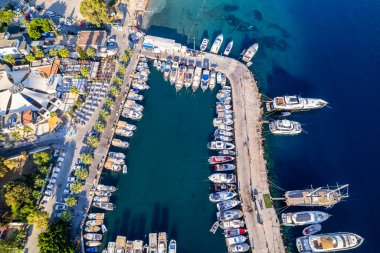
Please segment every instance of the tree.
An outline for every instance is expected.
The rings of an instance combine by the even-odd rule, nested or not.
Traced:
[[[108,11],[104,0],[84,0],[81,2],[80,9],[80,13],[85,17],[89,19],[90,23],[91,23],[99,27],[103,24],[107,23],[109,19],[108,16]]]
[[[124,75],[126,74],[126,68],[122,65],[120,65],[119,67],[119,71],[118,69],[119,74],[123,76]]]
[[[104,104],[106,108],[111,109],[114,104],[114,100],[111,98],[107,98],[104,100]]]
[[[88,59],[88,57],[84,50],[79,46],[76,47],[77,52],[79,55],[80,59],[84,60]]]
[[[87,153],[83,153],[81,156],[81,160],[84,164],[89,165],[91,164],[93,160],[93,156],[91,154]]]
[[[126,55],[121,56],[121,60],[120,58],[121,62],[126,63],[129,61],[130,57]]]
[[[12,215],[16,218],[25,218],[29,213],[33,212],[35,208],[34,205],[35,198],[33,196],[33,189],[29,186],[24,181],[18,180],[14,180],[4,186],[4,191],[5,201],[7,205],[11,207]]]
[[[44,166],[43,166],[38,169],[40,170],[38,170],[41,175],[46,175],[50,173],[48,172],[50,172],[48,167]]]
[[[27,54],[25,57],[25,59],[29,62],[35,61],[35,59],[36,59],[34,55],[31,54]]]
[[[87,138],[87,143],[90,147],[95,148],[96,148],[99,143],[99,139],[96,137],[92,135]]]
[[[34,55],[37,59],[41,59],[41,58],[45,57],[45,55],[43,51],[39,48],[37,48],[34,53]]]
[[[96,52],[94,48],[90,47],[88,49],[87,47],[86,53],[88,57],[91,57],[95,56]]]
[[[69,222],[72,218],[72,212],[69,210],[66,210],[62,211],[60,218],[63,222]]]
[[[58,53],[59,57],[64,58],[65,58],[69,57],[70,53],[70,51],[66,48],[62,48],[58,50]]]
[[[3,163],[7,160],[5,158],[1,157],[0,158],[0,178],[5,176],[5,175],[9,170],[8,165],[7,167],[5,163]]]
[[[118,88],[114,86],[111,86],[109,90],[110,94],[114,97],[118,96],[119,92]]]
[[[74,174],[77,178],[81,180],[85,180],[88,176],[88,173],[87,169],[81,168],[80,169],[76,169],[74,172]]]
[[[79,89],[77,87],[73,86],[71,86],[70,89],[70,93],[76,96],[79,95]]]
[[[51,28],[50,23],[48,19],[35,18],[29,23],[27,27],[28,33],[31,39],[36,40],[37,40],[41,37],[41,33],[43,32],[47,32],[51,31]]]
[[[83,188],[82,183],[78,182],[73,182],[75,183],[70,184],[70,190],[76,194],[80,194],[78,193],[82,192]]]
[[[27,125],[25,125],[24,124],[23,129],[24,134],[27,134],[28,136],[28,134],[33,132],[33,128]]]
[[[68,237],[68,227],[66,223],[61,222],[57,222],[50,225],[47,230],[41,233],[38,237],[38,245],[40,249],[40,253],[51,253],[55,252],[66,253],[74,253],[75,249]]]
[[[55,112],[50,112],[50,117],[52,118],[56,118],[57,116],[57,112],[53,111]]]
[[[43,187],[45,185],[46,181],[44,179],[40,178],[36,178],[34,182],[34,188],[39,189]]]
[[[119,86],[123,84],[123,82],[122,78],[118,77],[115,77],[114,79],[114,83]]]
[[[11,134],[12,138],[16,141],[22,140],[21,139],[21,135],[19,131],[12,131]]]
[[[41,211],[36,211],[31,213],[27,216],[27,220],[29,224],[33,224],[38,230],[47,228],[49,219],[49,216],[47,212]]]
[[[83,76],[88,78],[89,76],[90,69],[88,68],[82,68],[80,69],[82,76]]]
[[[70,196],[68,197],[67,197],[65,202],[67,206],[71,207],[76,205],[77,203],[77,199],[74,197]]]
[[[105,121],[109,118],[109,112],[108,111],[103,109],[103,110],[100,111],[100,115],[99,113],[101,119]]]
[[[5,55],[4,57],[4,61],[9,64],[13,64],[12,65],[15,63],[15,59],[13,55]]]
[[[4,23],[8,24],[11,23],[12,19],[16,16],[14,12],[11,10],[4,10],[0,9],[0,23]]]
[[[39,166],[49,165],[51,160],[51,156],[50,153],[46,152],[39,152],[34,154],[33,155],[34,163]]]
[[[129,48],[126,48],[124,51],[125,55],[129,57],[131,57],[133,53],[133,49]]]
[[[52,57],[54,57],[58,55],[58,50],[54,48],[51,48],[49,51],[49,55]]]
[[[105,126],[101,121],[97,121],[94,125],[94,130],[99,133],[102,133],[104,130]]]

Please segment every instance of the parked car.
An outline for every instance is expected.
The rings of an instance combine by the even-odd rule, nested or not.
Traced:
[[[56,183],[56,179],[54,178],[52,178],[49,183],[53,185]]]
[[[68,18],[67,18],[65,22],[66,25],[72,25],[73,23],[72,19]]]
[[[58,177],[58,173],[54,172],[52,175],[52,178],[56,178],[55,179]]]
[[[55,213],[54,216],[54,217],[59,218],[61,217],[62,213],[63,212],[57,212],[59,213]]]
[[[68,197],[62,197],[61,200],[61,202],[66,202],[66,201]]]
[[[77,181],[77,178],[75,177],[69,177],[67,181],[70,183]]]
[[[52,190],[54,186],[54,185],[50,183],[51,184],[49,184],[45,187],[50,190]]]
[[[52,195],[52,191],[50,190],[46,190],[45,193],[46,196],[51,196]]]
[[[46,11],[45,14],[51,17],[55,16],[55,13],[51,11]]]
[[[65,189],[64,192],[64,194],[71,195],[75,194],[74,193],[68,189]]]
[[[57,26],[57,30],[58,32],[62,31],[62,26],[60,25]]]
[[[67,205],[59,204],[57,206],[56,204],[55,210],[59,211],[63,210],[67,210],[68,208],[68,206]]]

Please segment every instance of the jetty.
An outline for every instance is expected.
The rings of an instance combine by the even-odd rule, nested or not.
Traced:
[[[233,100],[236,150],[237,154],[236,157],[239,192],[251,246],[254,253],[285,253],[285,248],[280,229],[280,224],[278,219],[270,197],[269,185],[266,162],[264,158],[264,154],[261,119],[263,111],[260,95],[257,84],[251,71],[242,63],[237,60],[231,58],[209,53],[202,53],[196,52],[192,55],[188,53],[186,48],[172,40],[152,36],[148,36],[148,41],[159,44],[164,49],[159,51],[152,47],[142,48],[139,55],[152,59],[166,60],[176,58],[180,59],[185,58],[189,61],[200,63],[204,66],[209,66],[225,74],[231,83]],[[255,192],[255,200],[252,199],[252,192]]]

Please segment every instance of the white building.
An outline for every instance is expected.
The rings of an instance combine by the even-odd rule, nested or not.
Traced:
[[[151,50],[156,53],[166,53],[170,54],[176,52],[180,52],[182,48],[183,48],[181,44],[175,42],[175,40],[169,39],[153,36],[148,35],[144,37],[143,46],[143,48],[146,49]]]
[[[19,51],[20,41],[16,39],[12,40],[8,40],[9,34],[3,33],[1,33],[0,36],[0,60],[4,60],[4,57],[7,55],[11,55],[15,57],[15,58],[21,56],[21,52]]]

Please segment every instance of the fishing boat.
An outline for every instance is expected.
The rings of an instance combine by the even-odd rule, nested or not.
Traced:
[[[320,234],[300,237],[296,239],[296,244],[297,248],[300,253],[310,253],[331,252],[342,251],[354,249],[358,247],[363,243],[364,239],[358,235],[353,233],[341,232],[336,233]]]
[[[150,86],[149,86],[143,81],[137,80],[133,80],[131,84],[131,86],[140,90],[145,90],[150,88]]]
[[[120,152],[110,152],[109,151],[108,156],[111,157],[118,159],[125,159],[126,156],[124,156],[126,155]]]
[[[112,195],[111,191],[107,191],[97,190],[94,192],[96,196],[110,196]]]
[[[286,111],[290,112],[295,111],[305,111],[309,110],[322,108],[326,106],[328,103],[324,100],[316,98],[303,98],[299,96],[288,96],[276,97],[271,101],[266,103],[266,108],[268,112],[275,111]]]
[[[113,192],[117,190],[117,188],[113,186],[108,186],[101,184],[100,183],[97,187],[97,190],[102,191],[106,191]]]
[[[220,135],[232,137],[234,135],[233,132],[221,130],[216,129],[218,130],[215,130],[214,135]]]
[[[195,92],[199,87],[201,80],[202,72],[202,68],[200,67],[196,67],[193,80],[192,85],[193,92]]]
[[[178,74],[175,85],[176,91],[177,92],[182,89],[185,76],[186,68],[187,67],[183,65],[182,64],[179,68]]]
[[[216,135],[214,138],[215,141],[219,141],[228,142],[233,141],[233,138],[231,137],[226,136],[222,135]]]
[[[235,148],[235,147],[236,146],[231,143],[220,141],[213,141],[209,143],[208,143],[207,147],[212,150],[220,150],[224,149],[231,150]]]
[[[179,65],[178,62],[173,62],[172,66],[171,67],[170,79],[169,80],[171,84],[174,84],[176,80],[178,72]]]
[[[222,73],[221,78],[221,86],[224,87],[225,87],[226,83],[226,78],[225,74]]]
[[[85,229],[86,232],[97,232],[101,230],[101,227],[99,226],[87,226]],[[95,246],[97,246],[96,244]]]
[[[208,45],[209,41],[207,38],[203,38],[203,39],[200,46],[200,51],[203,51],[201,52],[205,51]]]
[[[214,170],[217,171],[231,171],[235,169],[236,167],[235,165],[231,164],[216,164],[218,165],[214,165]]]
[[[236,244],[229,246],[228,247],[228,252],[232,252],[236,253],[245,252],[249,251],[250,247],[247,243],[239,243],[241,244]]]
[[[232,220],[230,221],[222,221],[220,224],[220,226],[221,228],[226,230],[227,229],[240,228],[244,226],[245,224],[243,220]]]
[[[227,184],[223,183],[223,184],[216,183],[215,185],[214,183],[214,189],[216,192],[221,191],[229,191],[234,190],[236,189],[236,185],[234,184]]]
[[[210,90],[213,90],[215,88],[216,82],[216,72],[213,68],[210,72],[210,79],[209,86]]]
[[[283,213],[281,216],[283,224],[283,225],[288,226],[300,226],[307,225],[324,222],[325,221],[329,218],[331,217],[331,215],[327,213],[319,211],[304,211],[300,212],[288,213]]]
[[[89,214],[88,214],[87,218],[90,219],[104,219],[105,215],[104,213],[91,213]]]
[[[113,139],[111,143],[112,145],[113,146],[121,148],[127,148],[129,147],[129,143],[125,141],[123,141],[119,139]]]
[[[232,131],[233,129],[233,127],[231,126],[227,126],[223,124],[219,124],[221,125],[217,126],[218,130]]]
[[[93,206],[95,206],[95,207],[109,211],[112,211],[114,209],[114,205],[113,203],[105,202],[93,202]]]
[[[176,253],[177,251],[177,246],[176,241],[172,239],[172,241],[171,239],[169,244],[168,251],[169,249],[168,253]]]
[[[161,61],[158,61],[157,64],[156,69],[159,71],[161,68]]]
[[[98,250],[98,248],[96,247],[90,247],[86,249],[86,252],[97,252]]]
[[[212,174],[208,177],[211,182],[216,183],[236,183],[236,175],[231,173],[232,174],[220,173],[216,173]]]
[[[238,195],[237,194],[237,193],[230,191],[222,191],[218,192],[212,193],[209,195],[209,200],[212,202],[218,202],[228,200],[233,198]]]
[[[254,44],[247,49],[248,50],[243,51],[243,53],[242,60],[248,64],[252,64],[251,61],[254,56],[255,55],[257,51],[259,46],[258,43],[254,43]]]
[[[130,91],[127,96],[128,99],[140,101],[143,100],[144,96],[143,98],[143,95],[138,94],[135,92]]]
[[[235,158],[231,156],[211,156],[208,160],[208,161],[210,164],[214,164],[225,163],[233,161]]]
[[[150,233],[149,236],[149,253],[157,253],[157,233]]]
[[[313,224],[311,225],[310,225],[303,229],[302,233],[306,236],[315,234],[321,231],[322,227],[320,224]]]
[[[192,84],[193,79],[194,75],[194,66],[192,66],[190,65],[187,69],[185,76],[185,78],[184,85],[186,89],[190,87]]]
[[[230,41],[227,45],[225,49],[223,54],[227,56],[229,55],[232,49],[233,45],[233,41]]]
[[[94,199],[94,201],[99,202],[109,202],[110,198],[111,197],[101,196],[95,196]]]
[[[217,72],[216,82],[217,84],[221,84],[221,79],[222,73],[221,72]]]
[[[227,246],[229,246],[237,244],[243,243],[248,239],[244,236],[242,235],[239,235],[235,236],[226,238],[226,242]]]
[[[98,219],[94,220],[90,220],[86,221],[85,225],[88,226],[98,226],[102,225],[104,221],[102,220],[104,219]]]
[[[231,155],[232,156],[236,155],[236,152],[232,150],[219,150],[218,153],[220,155]]]
[[[217,212],[217,216],[218,220],[223,221],[228,221],[241,218],[244,214],[241,210],[233,209],[229,209],[231,210],[228,210]]]
[[[205,91],[208,87],[209,83],[209,75],[210,71],[206,69],[207,70],[203,70],[202,75],[201,88],[204,93]]]
[[[131,137],[133,134],[133,132],[129,130],[126,130],[122,128],[116,128],[115,133],[117,135],[125,137]]]
[[[86,244],[86,246],[93,247],[95,247],[101,245],[101,242],[99,241],[87,241]]]
[[[220,211],[225,211],[233,208],[240,204],[240,201],[235,199],[231,199],[231,200],[222,201],[217,203],[217,209]]]
[[[102,239],[102,235],[97,233],[87,233],[83,235],[84,238],[88,240],[95,241],[100,241]]]
[[[277,135],[296,135],[302,132],[302,128],[300,123],[295,121],[291,121],[286,119],[278,119],[280,120],[275,120],[270,122],[269,127],[271,133]]]
[[[142,112],[144,108],[145,107],[141,105],[136,102],[137,101],[131,100],[127,100],[124,105],[124,108],[128,108],[138,112]],[[126,122],[120,121],[122,122],[124,122],[119,125],[120,120],[118,123],[118,126],[120,126],[127,128],[129,130],[135,130],[137,126],[131,125]]]
[[[225,230],[225,237],[231,237],[239,235],[243,235],[243,234],[247,233],[247,230],[242,228],[231,228],[233,229],[229,229]]]
[[[129,118],[133,120],[137,120],[141,119],[143,115],[141,114],[143,113],[139,112],[129,109],[125,109],[124,111],[123,109],[122,116],[124,117]]]
[[[168,61],[165,66],[164,73],[164,79],[166,82],[169,78],[171,71],[171,63],[172,62]]]
[[[212,46],[210,50],[211,53],[217,54],[219,51],[223,42],[223,35],[221,34],[219,34],[212,45]]]
[[[166,253],[167,251],[167,237],[165,232],[160,232],[158,235],[158,253]]]

